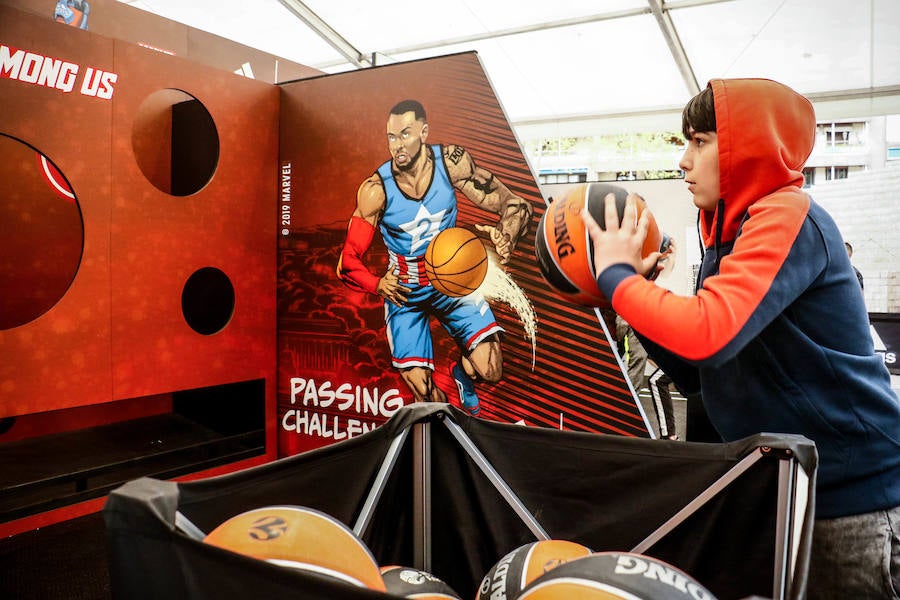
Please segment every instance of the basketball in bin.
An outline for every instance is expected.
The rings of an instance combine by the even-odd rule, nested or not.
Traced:
[[[462,600],[461,596],[444,581],[430,573],[409,567],[391,565],[382,567],[381,571],[388,593],[406,598],[411,598],[417,600]]]
[[[519,593],[532,581],[549,571],[571,560],[589,555],[592,550],[580,544],[564,540],[542,540],[523,545],[512,551],[499,560],[483,578],[476,596],[476,600],[491,600],[495,598],[517,598]]]
[[[661,560],[641,554],[625,552],[600,552],[565,563],[536,579],[517,596],[517,600],[570,600],[574,598],[581,600],[716,600],[713,594],[687,573]]]
[[[387,591],[379,567],[369,549],[349,528],[335,518],[317,510],[299,506],[269,506],[248,511],[232,517],[217,527],[203,539],[206,543],[282,566],[305,571],[349,584],[381,591]]]
[[[581,215],[583,207],[587,206],[589,212],[601,227],[605,229],[605,197],[610,193],[614,194],[620,224],[623,217],[628,191],[618,186],[600,183],[585,183],[570,188],[563,197],[552,202],[547,208],[539,223],[535,238],[535,252],[539,270],[544,278],[558,295],[569,302],[593,307],[606,308],[610,306],[610,302],[598,288],[593,263],[593,247]],[[638,218],[647,209],[650,220],[648,232],[642,248],[642,256],[646,257],[662,248],[663,235],[653,216],[649,211],[644,200],[639,197],[637,203]]]

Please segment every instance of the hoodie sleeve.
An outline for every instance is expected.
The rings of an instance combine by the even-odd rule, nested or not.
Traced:
[[[806,218],[810,204],[809,197],[798,190],[784,190],[762,199],[753,205],[730,254],[721,259],[718,273],[707,277],[695,296],[687,297],[676,295],[639,276],[623,265],[614,265],[599,275],[598,286],[612,300],[613,308],[647,339],[684,360],[700,366],[717,366],[732,358],[803,293],[823,270],[827,262],[827,254],[819,229]]]

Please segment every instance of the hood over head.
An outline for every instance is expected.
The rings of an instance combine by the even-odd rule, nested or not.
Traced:
[[[732,241],[748,208],[759,199],[789,185],[800,189],[804,181],[802,169],[814,146],[816,127],[814,110],[809,100],[785,85],[766,79],[714,79],[707,84],[713,91],[718,145],[721,201],[716,211],[701,210],[701,227],[705,246]],[[721,239],[714,240],[717,222],[724,201],[724,219],[721,225]]]

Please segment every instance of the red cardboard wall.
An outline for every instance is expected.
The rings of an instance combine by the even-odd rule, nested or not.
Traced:
[[[82,212],[84,243],[80,266],[68,290],[50,310],[32,321],[0,332],[0,417],[31,414],[250,379],[265,378],[269,408],[274,405],[275,340],[275,211],[278,128],[278,91],[277,87],[77,29],[0,5],[0,51],[12,55],[18,50],[78,66],[78,79],[71,92],[30,81],[10,68],[0,73],[0,133],[30,145],[50,159],[66,177]],[[184,90],[202,103],[214,120],[219,142],[218,164],[210,182],[195,194],[178,197],[160,191],[141,172],[134,153],[133,134],[139,107],[151,94],[166,89]],[[182,291],[189,275],[206,266],[225,272],[235,291],[235,311],[223,330],[209,336],[198,333],[186,323],[181,306]],[[92,95],[81,85],[89,69],[109,74]],[[0,237],[16,223],[0,222]],[[21,218],[42,218],[22,208]]]

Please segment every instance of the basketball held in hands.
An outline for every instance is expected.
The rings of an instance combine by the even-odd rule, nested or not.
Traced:
[[[601,227],[605,230],[605,197],[610,193],[614,194],[620,225],[623,217],[628,191],[621,187],[600,183],[587,183],[574,186],[561,198],[551,203],[540,220],[535,239],[535,253],[541,274],[559,296],[567,301],[592,307],[609,308],[610,302],[597,286],[593,263],[593,246],[581,215],[584,206]],[[637,218],[646,210],[649,217],[649,228],[641,253],[643,258],[661,249],[663,234],[643,199],[637,198]]]

